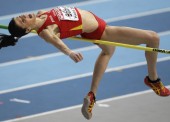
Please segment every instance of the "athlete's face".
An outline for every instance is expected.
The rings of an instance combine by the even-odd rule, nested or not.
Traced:
[[[35,14],[26,14],[24,15],[19,16],[13,19],[15,20],[15,21],[18,26],[24,29],[32,28],[34,26],[36,18]]]

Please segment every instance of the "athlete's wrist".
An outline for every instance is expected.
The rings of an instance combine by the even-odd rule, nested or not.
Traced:
[[[71,51],[66,55],[71,56],[71,54],[74,52],[72,51]]]

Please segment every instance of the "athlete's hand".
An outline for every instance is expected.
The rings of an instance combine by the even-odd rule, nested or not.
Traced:
[[[82,53],[72,52],[69,54],[69,56],[75,63],[76,61],[76,63],[81,61],[82,59],[83,61],[83,56],[80,54]]]

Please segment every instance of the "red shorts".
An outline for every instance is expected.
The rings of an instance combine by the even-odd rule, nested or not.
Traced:
[[[94,31],[90,33],[83,33],[82,32],[81,37],[89,39],[95,39],[100,40],[102,35],[104,31],[106,26],[106,22],[102,19],[93,14],[98,23],[98,28]]]

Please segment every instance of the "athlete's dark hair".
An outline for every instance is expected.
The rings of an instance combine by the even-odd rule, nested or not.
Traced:
[[[18,39],[27,34],[26,31],[27,30],[20,27],[15,23],[14,19],[13,17],[9,23],[8,28],[8,30],[11,35],[1,34],[0,35],[0,50],[2,47],[13,46],[14,46],[18,40]]]

